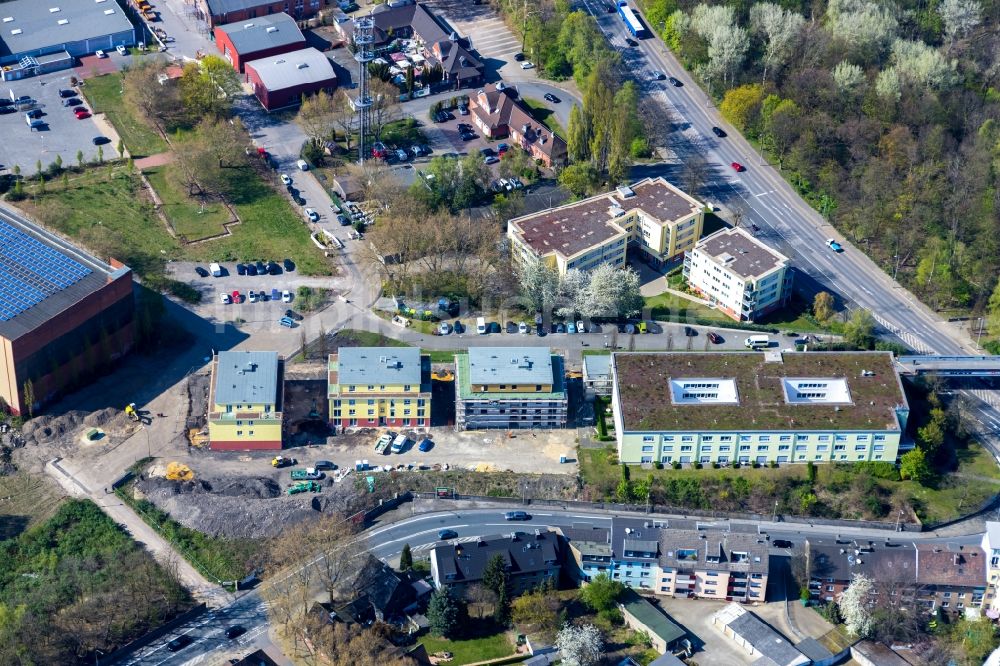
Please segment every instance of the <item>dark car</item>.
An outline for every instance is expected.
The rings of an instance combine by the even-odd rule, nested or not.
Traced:
[[[723,342],[723,338],[718,334],[714,332],[708,332],[707,336],[710,342],[714,344],[720,344]]]
[[[458,320],[456,320],[453,325],[453,329],[454,333],[459,334],[464,332],[465,328],[463,324]]]
[[[690,326],[685,326],[684,329],[685,336],[690,337],[698,336],[697,335],[697,331],[693,328]]]
[[[726,137],[727,133],[723,130],[717,126],[713,126],[712,131],[717,137],[722,138]]]
[[[282,270],[278,264],[274,262],[269,262],[266,267],[268,275],[277,275],[281,274]]]
[[[480,154],[485,157],[494,156],[496,152],[490,147],[486,147],[479,150]]]
[[[460,134],[461,139],[465,141],[470,141],[475,139],[476,137],[475,133],[469,131],[465,131]]]
[[[70,98],[63,100],[62,105],[64,107],[69,107],[79,105],[82,103],[78,98]]]
[[[418,450],[421,452],[427,452],[431,450],[434,445],[433,441],[425,437],[418,445]]]
[[[505,520],[510,521],[523,521],[530,520],[531,516],[524,511],[509,511],[504,514]]]
[[[519,52],[514,55],[514,60],[518,62],[521,62],[525,60],[525,57],[523,53]]]
[[[238,275],[246,275],[247,270],[245,265],[241,263],[237,263],[236,266],[236,270]]]
[[[615,5],[611,4],[607,4],[605,9],[606,13],[612,14],[616,12],[617,11]]]
[[[635,40],[631,38],[626,38],[626,42],[628,46],[633,47],[638,46],[638,42]]]
[[[558,97],[550,93],[547,93],[543,96],[546,101],[553,103],[559,103],[562,101]]]
[[[313,468],[317,470],[335,470],[337,467],[337,465],[331,461],[323,460],[319,460],[314,463]]]
[[[255,276],[258,274],[257,267],[252,263],[248,262],[245,267],[245,274],[248,276]]]
[[[684,85],[679,80],[674,77],[670,76],[672,77],[668,77],[668,80],[671,85],[675,87],[681,87]]]
[[[267,268],[263,261],[257,261],[255,266],[257,271],[257,275],[267,275]]]
[[[792,541],[781,539],[776,539],[772,541],[772,546],[776,548],[789,548],[793,547]]]
[[[169,642],[167,645],[167,649],[172,652],[176,652],[191,644],[193,641],[191,637],[185,634],[177,637]]]
[[[69,89],[60,89],[58,92],[60,98],[68,98],[73,97],[77,94],[75,90]]]
[[[96,146],[109,144],[112,141],[107,137],[100,136],[92,138],[92,144]]]
[[[10,106],[15,105],[13,101],[7,98],[0,97],[0,107],[5,106]]]
[[[458,534],[455,530],[449,529],[443,529],[438,532],[438,536],[440,540],[444,540],[457,538]]]
[[[14,113],[18,110],[15,107],[11,106],[0,106],[0,114],[5,114]]]
[[[235,626],[228,627],[225,632],[226,638],[231,640],[238,637],[246,632],[246,628],[242,626],[238,625],[233,625]]]
[[[26,114],[29,118],[36,119],[40,118],[43,114],[41,110],[36,109],[26,112]]]
[[[295,264],[289,258],[285,258],[282,263],[283,267],[285,271],[293,271],[295,268]]]
[[[195,270],[198,276],[204,278],[209,276],[209,272],[204,268],[200,266],[195,266]]]
[[[296,321],[303,321],[303,316],[293,310],[289,309],[285,311],[285,316]]]

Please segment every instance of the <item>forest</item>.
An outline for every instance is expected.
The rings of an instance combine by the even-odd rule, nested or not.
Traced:
[[[984,316],[991,334],[1000,334],[1000,225],[997,214],[997,169],[1000,156],[1000,67],[997,62],[999,4],[988,0],[853,0],[758,2],[743,0],[706,4],[683,0],[639,0],[644,19],[716,99],[724,116],[762,149],[799,193],[836,227],[930,306],[951,316]]]
[[[68,500],[51,519],[13,538],[0,542],[0,650],[0,663],[13,666],[93,663],[97,651],[106,654],[144,634],[192,606],[191,599],[172,574],[159,566],[131,537],[90,501]]]

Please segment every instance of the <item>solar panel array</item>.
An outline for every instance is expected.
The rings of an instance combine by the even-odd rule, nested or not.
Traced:
[[[90,269],[4,221],[0,219],[0,321],[8,321],[54,294],[70,286],[91,273]]]

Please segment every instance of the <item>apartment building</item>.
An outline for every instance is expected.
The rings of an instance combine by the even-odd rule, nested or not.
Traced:
[[[498,553],[505,561],[511,593],[515,595],[532,590],[547,582],[557,586],[561,564],[561,552],[556,532],[535,529],[533,533],[515,531],[510,534],[481,537],[476,540],[462,543],[449,543],[436,546],[430,552],[431,577],[437,589],[446,586],[459,595],[470,585],[481,581],[487,564]]]
[[[704,205],[672,185],[661,177],[643,179],[629,186],[622,186],[612,192],[512,219],[508,224],[508,235],[512,245],[512,256],[518,261],[532,254],[563,274],[570,269],[590,270],[602,264],[625,266],[627,248],[633,248],[646,261],[655,266],[670,264],[692,249],[702,233]]]
[[[988,556],[981,546],[945,543],[923,544],[888,539],[884,541],[837,539],[811,539],[806,542],[807,567],[810,575],[809,591],[812,597],[827,602],[835,601],[840,594],[849,587],[855,574],[864,574],[876,584],[873,600],[885,604],[909,607],[916,604],[930,611],[961,613],[984,607],[987,583]]]
[[[721,230],[700,240],[685,257],[683,272],[690,286],[719,309],[737,321],[754,321],[783,306],[792,294],[792,274],[789,259],[766,245],[739,227]]]
[[[224,351],[218,353],[213,360],[211,370],[208,424],[210,447],[214,450],[280,450],[282,445],[283,359],[275,352],[247,351]]]
[[[675,353],[671,352],[624,352],[612,354],[612,406],[619,458],[622,463],[718,464],[895,461],[910,410],[890,352],[774,352]]]
[[[987,559],[987,588],[985,592],[983,607],[992,619],[1000,618],[1000,522],[988,521],[986,525],[986,529],[981,542],[981,546]]]
[[[610,356],[605,354],[591,354],[583,357],[583,383],[589,397],[600,395],[606,397],[611,395],[612,383],[610,364]]]
[[[456,426],[459,430],[472,429],[548,429],[565,427],[567,419],[568,398],[562,357],[551,353],[548,347],[472,347],[465,353],[456,355]]]
[[[372,427],[425,428],[430,426],[431,410],[431,365],[429,355],[421,354],[419,348],[391,347],[341,348],[328,358],[328,393],[331,426],[335,428]]]
[[[610,529],[593,527],[569,527],[558,530],[566,543],[566,555],[565,570],[568,576],[578,584],[584,584],[600,574],[610,574],[612,566],[612,551],[610,543]]]

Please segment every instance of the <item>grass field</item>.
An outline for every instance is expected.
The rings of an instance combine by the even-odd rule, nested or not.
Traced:
[[[451,651],[454,655],[454,660],[448,663],[456,666],[505,657],[514,653],[514,648],[507,633],[498,633],[491,635],[461,640],[449,640],[437,637],[427,636],[420,640],[430,655],[440,651]]]
[[[209,237],[224,231],[224,223],[230,221],[231,215],[229,211],[222,203],[215,201],[207,204],[203,207],[195,200],[179,189],[166,175],[169,165],[144,170],[144,174],[163,203],[162,210],[178,235],[186,237],[190,241]]]
[[[110,74],[87,79],[81,90],[94,111],[104,113],[120,135],[133,158],[143,157],[168,151],[168,146],[161,136],[148,124],[132,112],[124,102],[121,92],[121,80],[118,75]]]
[[[26,474],[16,474],[8,476],[0,476],[0,532],[0,541],[15,537],[23,531],[50,518],[54,514],[65,499],[65,495],[55,484],[46,477],[31,476]]]
[[[566,132],[556,117],[553,110],[543,101],[526,97],[521,99],[529,109],[531,115],[535,120],[544,125],[561,137],[567,137]]]

